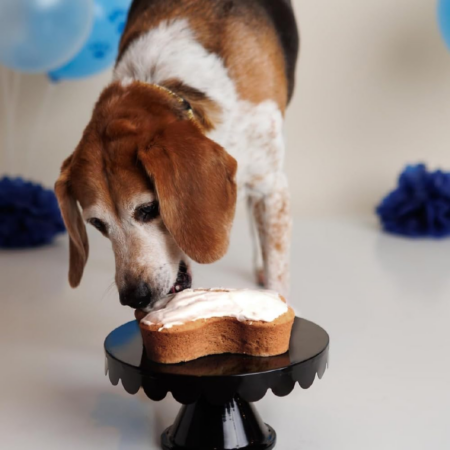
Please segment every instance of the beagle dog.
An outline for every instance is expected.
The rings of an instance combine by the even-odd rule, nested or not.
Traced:
[[[92,225],[111,241],[116,263],[115,279],[122,305],[149,310],[159,298],[191,286],[190,260],[210,264],[226,254],[237,198],[245,196],[257,231],[260,249],[254,252],[262,257],[264,286],[284,294],[288,291],[288,260],[291,223],[287,182],[282,169],[284,152],[283,115],[292,95],[299,38],[290,0],[134,0],[129,13],[111,83],[101,94],[94,108],[92,117],[75,152],[64,161],[55,190],[70,239],[69,283],[73,287],[79,285],[88,256],[88,241],[85,222]]]

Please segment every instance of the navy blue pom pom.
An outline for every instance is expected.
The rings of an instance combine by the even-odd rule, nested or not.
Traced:
[[[20,178],[13,179],[6,177],[0,179],[0,248],[20,248],[40,246],[51,242],[56,235],[65,231],[64,225],[55,195],[51,190],[44,189],[41,185],[26,181]]]
[[[434,237],[438,238],[450,235],[450,173],[446,173],[439,170],[432,172],[428,172],[424,164],[407,166],[400,175],[397,188],[384,198],[376,210],[381,220],[384,230],[393,233],[411,237]]]

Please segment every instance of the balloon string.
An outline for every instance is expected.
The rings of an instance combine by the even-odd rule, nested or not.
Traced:
[[[33,128],[30,134],[26,158],[25,171],[27,174],[31,175],[30,171],[39,142],[42,135],[41,132],[46,119],[49,107],[56,84],[48,81],[46,87],[44,91],[43,99],[37,112]]]
[[[8,150],[10,165],[10,172],[13,176],[15,167],[15,157],[14,159],[16,148],[16,136],[15,132],[16,126],[16,114],[19,100],[20,86],[20,73],[16,72],[13,72],[11,92],[11,96],[9,99],[9,115],[8,146]]]
[[[6,149],[5,162],[5,172],[12,171],[13,157],[13,153],[11,139],[11,124],[12,120],[10,106],[10,94],[9,71],[6,67],[2,67],[2,83],[4,102],[4,112],[6,117],[4,135],[5,136],[4,147]]]

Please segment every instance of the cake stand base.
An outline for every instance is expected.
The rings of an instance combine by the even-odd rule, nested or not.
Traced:
[[[167,450],[267,450],[275,448],[276,432],[262,421],[253,405],[270,390],[277,396],[282,397],[290,394],[297,383],[304,389],[308,389],[317,377],[321,379],[327,367],[329,347],[329,336],[321,327],[304,319],[296,318],[293,325],[289,349],[285,354],[271,357],[255,357],[231,354],[213,355],[185,363],[175,364],[158,364],[147,358],[138,323],[134,321],[123,325],[111,332],[105,340],[106,371],[113,386],[121,381],[124,389],[131,394],[136,394],[141,388],[150,399],[160,402],[170,391],[176,400],[184,405],[172,426],[165,430],[161,437],[162,449]]]
[[[216,450],[235,449],[268,450],[274,448],[276,441],[276,433],[270,426],[264,423],[253,405],[236,395],[231,401],[221,405],[212,405],[202,398],[191,404],[182,407],[173,425],[165,430],[161,436],[162,448],[166,450],[184,450],[205,449]]]

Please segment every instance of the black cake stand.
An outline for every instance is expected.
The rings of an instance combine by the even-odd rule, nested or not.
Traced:
[[[324,373],[328,362],[329,336],[321,327],[307,320],[296,318],[293,326],[289,351],[282,355],[267,358],[228,354],[209,356],[185,363],[167,365],[153,362],[146,357],[137,321],[129,322],[112,331],[105,340],[106,370],[113,385],[117,385],[120,379],[127,393],[134,394],[142,387],[150,399],[160,401],[171,391],[174,398],[183,405],[173,425],[165,430],[161,436],[162,448],[166,450],[231,449],[267,450],[275,447],[276,435],[275,430],[262,421],[252,403],[262,399],[269,388],[278,396],[286,396],[292,391],[297,381],[304,390],[311,386],[317,374],[320,379]]]

